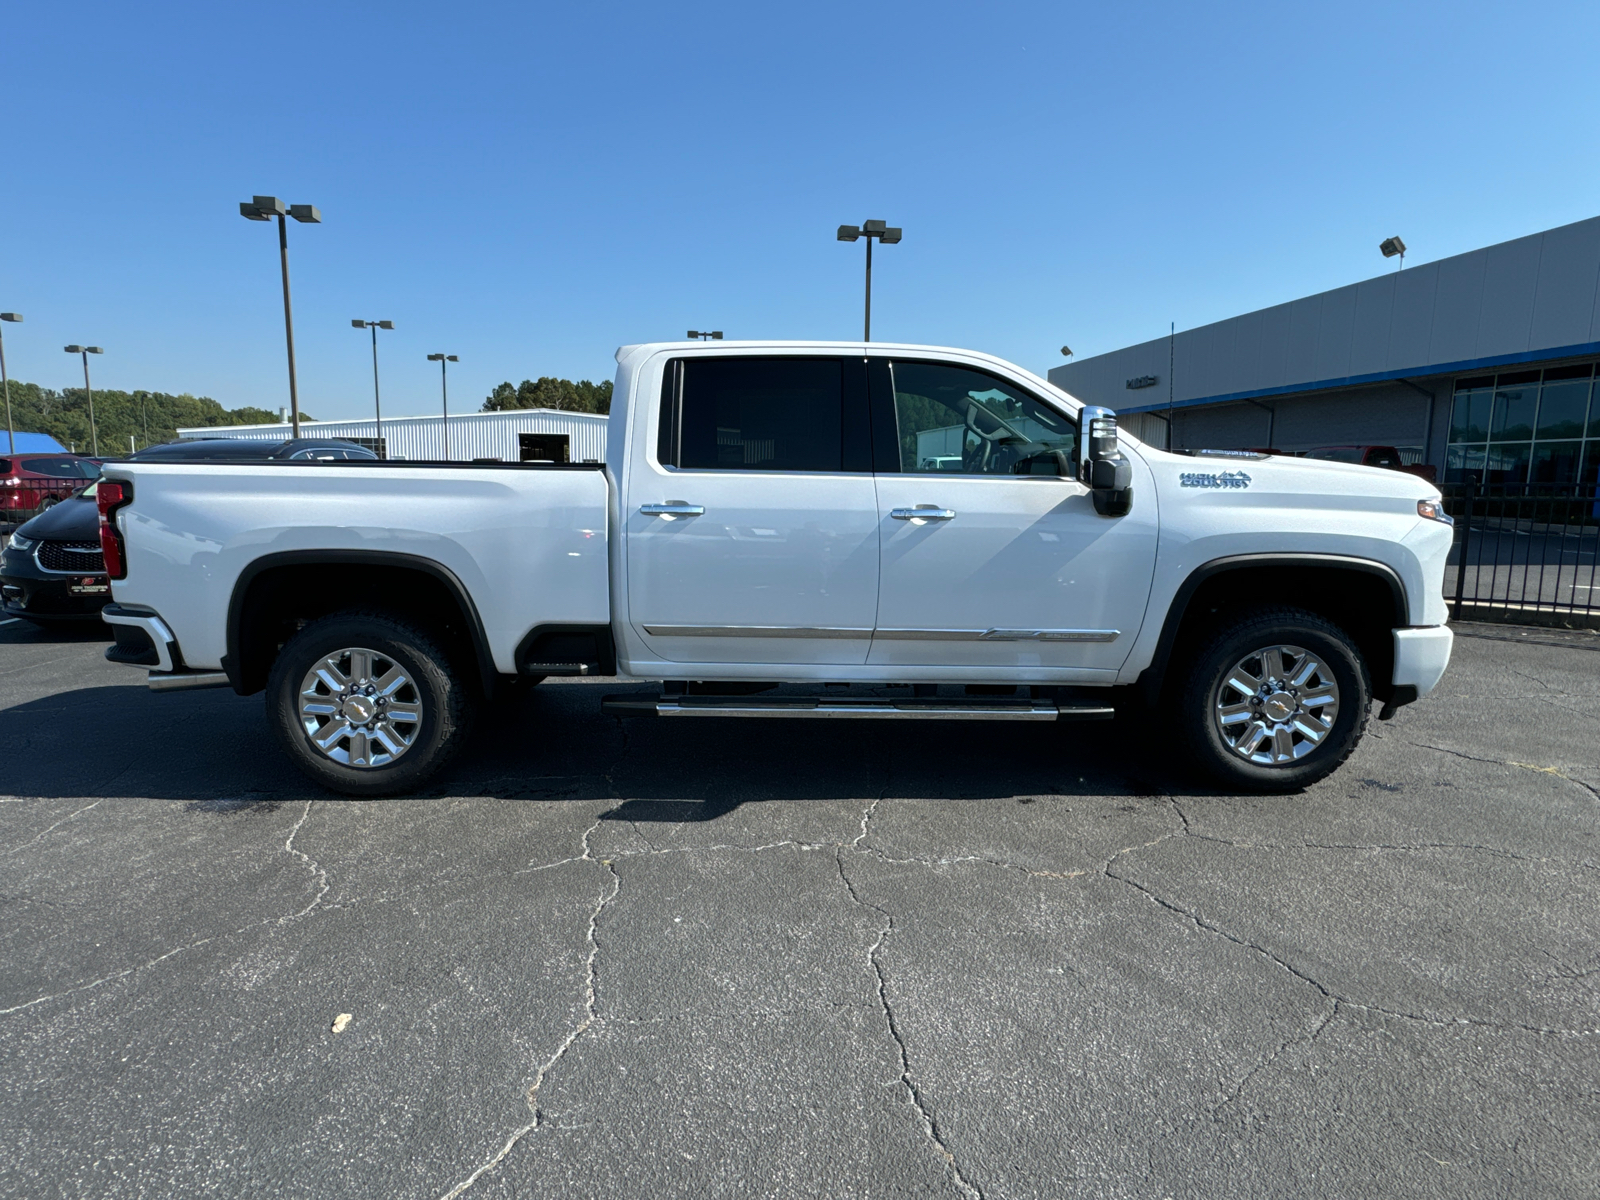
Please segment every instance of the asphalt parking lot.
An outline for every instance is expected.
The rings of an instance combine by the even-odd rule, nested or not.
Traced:
[[[547,683],[491,712],[469,753],[423,797],[357,803],[312,790],[269,743],[260,700],[219,692],[149,695],[138,671],[103,663],[101,639],[0,626],[3,947],[0,962],[0,1194],[8,1196],[375,1196],[1593,1197],[1600,1179],[1600,635],[1466,626],[1440,693],[1372,731],[1345,770],[1302,796],[1244,799],[1198,788],[1174,770],[1164,729],[943,724],[619,721],[597,714],[606,683]]]

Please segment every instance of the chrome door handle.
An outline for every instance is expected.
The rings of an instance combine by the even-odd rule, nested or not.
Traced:
[[[655,515],[671,517],[704,515],[705,507],[681,501],[670,501],[663,503],[645,504],[640,507],[639,512],[645,515]]]
[[[930,505],[920,505],[912,508],[897,508],[890,511],[891,518],[898,520],[914,520],[947,521],[955,518],[957,514],[954,510]]]

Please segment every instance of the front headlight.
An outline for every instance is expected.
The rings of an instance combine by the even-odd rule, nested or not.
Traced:
[[[13,534],[9,541],[9,548],[13,548],[24,552],[30,551],[38,544],[35,540],[24,537],[19,534]]]
[[[1440,522],[1449,525],[1453,525],[1453,518],[1446,513],[1441,501],[1431,500],[1418,500],[1417,505],[1417,512],[1420,517]]]

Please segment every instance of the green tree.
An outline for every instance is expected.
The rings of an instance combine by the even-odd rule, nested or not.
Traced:
[[[537,380],[525,380],[515,388],[508,380],[498,385],[486,399],[482,408],[485,412],[540,408],[603,414],[609,413],[613,384],[609,380],[596,384],[586,380],[576,382],[552,377],[541,377]]]
[[[229,411],[214,399],[186,394],[95,389],[94,414],[101,455],[110,456],[128,452],[130,435],[136,448],[177,440],[177,428],[277,423],[275,412],[249,406]],[[87,393],[82,389],[55,390],[20,381],[11,381],[10,390],[14,428],[19,432],[36,432],[51,435],[64,446],[88,454],[92,444]],[[0,452],[6,447],[0,430]]]

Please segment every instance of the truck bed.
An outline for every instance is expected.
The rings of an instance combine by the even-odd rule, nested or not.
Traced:
[[[526,631],[540,624],[607,624],[610,619],[608,567],[608,481],[603,464],[476,464],[383,462],[206,464],[110,463],[107,478],[132,481],[133,501],[119,514],[128,553],[128,577],[115,586],[118,603],[155,609],[170,626],[190,669],[218,669],[227,651],[225,613],[242,573],[276,565],[313,562],[330,552],[357,552],[376,561],[422,560],[453,574],[473,600],[497,670],[514,674],[514,650]],[[363,596],[342,598],[357,607]]]

